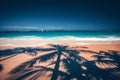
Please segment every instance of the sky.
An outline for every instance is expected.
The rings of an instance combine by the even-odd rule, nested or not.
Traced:
[[[0,29],[1,31],[8,30],[38,30],[42,29],[53,30],[120,30],[120,0],[0,0]]]

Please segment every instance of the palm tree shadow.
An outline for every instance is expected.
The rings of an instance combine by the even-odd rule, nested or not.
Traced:
[[[105,80],[119,80],[120,78],[120,77],[113,73],[113,71],[115,68],[109,69],[105,69],[99,68],[98,65],[97,67],[95,63],[97,62],[91,61],[87,61],[89,62],[85,62],[84,65],[85,66],[87,67],[87,71],[86,69],[85,74],[87,78],[87,80],[94,80],[92,79],[98,80],[102,80],[100,79]]]
[[[81,60],[77,60],[70,58],[72,57],[67,57],[67,58],[63,60],[64,67],[66,68],[68,73],[70,74],[63,78],[65,79],[62,80],[74,80],[72,79],[79,80],[86,80],[86,77],[84,75],[84,70],[82,65],[80,64],[84,64],[82,63],[86,62],[86,59],[82,57],[81,58],[80,56]]]
[[[112,53],[108,55],[109,57],[110,58],[114,60],[114,61],[117,65],[120,70],[120,51],[111,50],[107,50],[110,52],[108,53]]]
[[[79,57],[77,55],[80,53],[76,50],[71,50],[68,46],[58,45],[48,44],[53,47],[51,48],[42,49],[41,51],[52,51],[52,52],[38,57],[31,60],[20,65],[16,68],[11,71],[11,72],[9,73],[14,74],[22,70],[23,70],[33,67],[33,66],[37,60],[40,62],[46,62],[52,59],[54,60],[56,57],[56,61],[54,63],[56,64],[51,64],[49,65],[54,65],[54,67],[52,73],[53,73],[51,79],[52,80],[56,80],[58,76],[59,69],[61,60],[61,56],[63,56],[67,58],[68,56],[72,58],[77,59],[78,58],[79,60]]]
[[[110,64],[111,62],[114,66],[115,64],[119,69],[120,67],[120,51],[110,50],[107,51],[109,52],[104,51],[100,51],[99,54],[99,55],[92,56],[97,58],[99,62],[104,61],[104,63]],[[106,60],[106,58],[107,58],[107,59]]]
[[[119,80],[120,78],[120,73],[119,75],[120,70],[119,65],[120,61],[119,63],[120,59],[120,55],[118,55],[118,51],[109,50],[108,52],[104,51],[100,51],[99,54],[92,56],[97,58],[97,60],[89,61],[85,62],[83,65],[87,67],[87,69],[86,74],[91,76],[88,76],[89,80],[92,79],[102,80],[100,79],[105,80]],[[100,64],[100,65],[105,67],[103,68],[99,67],[95,64]]]
[[[75,78],[75,79],[80,80],[119,80],[120,78],[120,70],[119,65],[120,57],[119,59],[120,55],[116,52],[118,51],[113,51],[109,50],[108,52],[101,51],[92,57],[96,57],[98,59],[89,61],[83,58],[81,58],[85,61],[80,63],[72,59],[71,58],[71,57],[66,58],[68,59],[64,59],[64,67],[66,68],[70,75],[66,76],[65,79],[62,80],[71,80]],[[105,67],[107,65],[117,65],[117,67],[109,68],[104,68],[104,69],[99,67],[96,65],[97,63],[100,64]],[[88,52],[88,50],[84,51],[87,52]],[[89,51],[90,53],[93,51]]]
[[[9,79],[17,80],[24,79],[28,77],[29,76],[33,76],[29,79],[32,80],[34,80],[44,75],[48,72],[50,72],[50,74],[49,75],[51,80],[57,80],[60,75],[62,77],[58,80],[71,80],[75,79],[80,80],[119,80],[120,78],[118,71],[119,72],[120,72],[119,65],[120,67],[120,56],[119,56],[117,51],[110,50],[107,52],[103,51],[97,52],[89,50],[78,50],[80,51],[73,49],[69,48],[69,46],[60,45],[56,45],[50,44],[48,45],[52,47],[50,48],[38,49],[36,50],[37,52],[42,51],[47,51],[45,52],[51,51],[51,52],[38,57],[28,61],[20,65],[11,71],[10,74],[14,75],[16,76],[13,76]],[[86,52],[90,54],[95,54],[95,55],[91,57],[95,57],[97,59],[89,61],[83,57],[78,54],[81,52]],[[107,68],[103,69],[97,66],[96,64],[103,64],[101,65],[105,66],[104,64],[110,65],[108,64],[113,64],[119,67],[110,68]],[[53,62],[49,63],[46,68],[46,66],[34,66],[36,62],[36,61],[43,62],[47,62],[51,60],[53,60]],[[62,62],[64,67],[67,71],[68,72],[61,71],[60,68],[61,67],[60,64]],[[54,65],[54,67],[52,68],[48,66]]]

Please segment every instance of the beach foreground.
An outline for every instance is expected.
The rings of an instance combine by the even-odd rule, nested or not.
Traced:
[[[0,46],[1,57],[0,60],[0,80],[119,80],[120,78],[120,44],[117,44],[112,43],[108,44],[63,44],[49,44],[31,47],[25,47],[5,46]]]

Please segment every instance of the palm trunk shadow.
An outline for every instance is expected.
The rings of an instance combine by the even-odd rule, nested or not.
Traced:
[[[58,73],[60,65],[61,53],[59,53],[57,59],[53,72],[51,79],[52,80],[57,80]]]
[[[31,80],[36,79],[42,75],[41,73],[45,71],[47,72],[47,71],[51,72],[50,79],[53,80],[57,80],[58,78],[58,76],[64,76],[60,79],[65,80],[71,80],[75,78],[75,79],[80,80],[94,80],[92,79],[101,80],[119,80],[120,78],[119,76],[115,76],[120,74],[115,73],[118,72],[116,71],[120,72],[120,70],[114,68],[112,69],[102,69],[97,66],[96,67],[96,63],[104,63],[108,64],[109,63],[113,63],[119,65],[119,59],[120,59],[118,55],[114,52],[114,54],[113,56],[113,52],[110,54],[106,52],[100,51],[99,53],[94,51],[86,50],[79,50],[81,51],[71,49],[67,46],[59,45],[49,45],[53,48],[47,48],[39,51],[47,51],[45,52],[51,51],[53,51],[49,53],[41,56],[38,56],[38,57],[31,60],[22,64],[10,72],[13,74],[13,75],[19,72],[23,71],[23,74],[24,74],[25,70],[30,69],[31,69],[34,71],[33,72],[29,72],[24,75],[22,75],[21,76],[21,77],[16,79],[20,80],[18,79],[23,79],[30,75],[34,74],[36,75],[32,77]],[[79,55],[78,56],[79,52],[83,52],[91,54],[95,54],[97,56],[92,56],[96,58],[96,60],[89,61],[87,60],[83,57]],[[49,64],[51,65],[55,65],[53,66],[55,67],[51,68],[50,69],[48,64],[48,67],[42,66],[33,66],[37,60],[44,63],[45,62],[47,62],[51,60],[55,61]],[[60,63],[61,62],[64,64],[64,68],[69,72],[63,72],[58,69],[61,68]],[[40,68],[36,71],[34,70],[32,69],[34,68],[38,67]],[[113,60],[104,60],[104,58],[109,58]],[[64,56],[64,59],[61,59],[61,56]],[[102,74],[105,73],[104,75]],[[113,75],[114,73],[115,75]]]

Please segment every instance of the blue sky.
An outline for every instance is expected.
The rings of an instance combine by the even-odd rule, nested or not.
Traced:
[[[54,30],[64,29],[65,30],[105,30],[120,30],[120,7],[120,1],[118,0],[4,0],[0,2],[0,26],[1,30],[10,30],[15,29],[13,30],[32,29],[42,29],[42,28]]]

